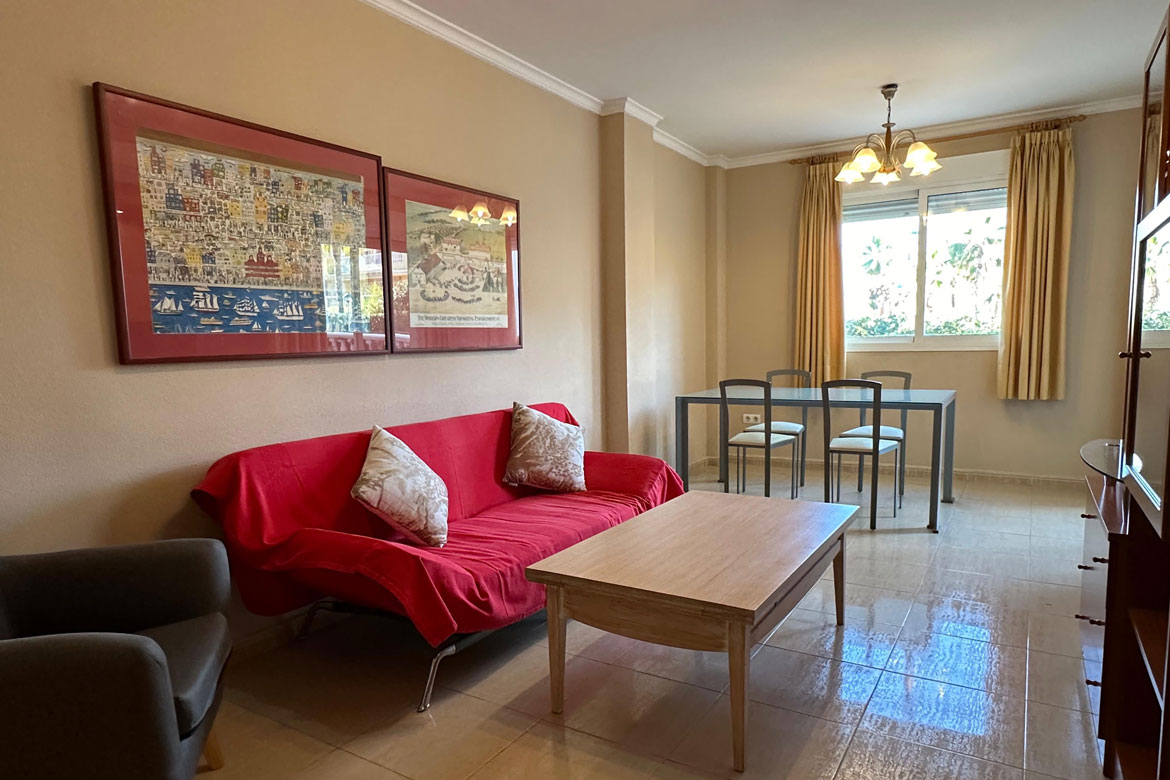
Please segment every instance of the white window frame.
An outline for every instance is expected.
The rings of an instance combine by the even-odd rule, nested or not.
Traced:
[[[924,187],[925,180],[906,176],[902,181],[882,187],[863,182],[846,186],[842,201],[844,207],[889,201],[917,198],[919,219],[918,236],[919,241],[914,336],[846,337],[846,352],[937,351],[995,351],[999,348],[1000,334],[960,335],[928,335],[924,334],[925,304],[927,217],[928,198],[932,195],[1007,187],[1010,152],[1003,150],[946,158],[943,170],[929,177],[931,186]]]
[[[1143,349],[1170,349],[1170,330],[1147,330],[1143,329],[1141,345]]]

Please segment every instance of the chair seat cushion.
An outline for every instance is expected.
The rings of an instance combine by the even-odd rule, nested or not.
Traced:
[[[773,433],[797,435],[804,432],[804,425],[795,422],[787,421],[772,421],[771,425],[771,429]],[[765,423],[757,423],[745,429],[746,432],[761,432],[765,430]]]
[[[136,632],[155,641],[166,655],[180,735],[186,736],[197,728],[213,702],[219,679],[231,649],[231,642],[226,619],[222,614],[216,613]]]
[[[730,438],[728,442],[731,446],[754,447],[764,448],[765,444],[765,435],[763,431],[744,431]],[[774,433],[769,436],[770,440],[767,446],[774,447],[789,443],[794,441],[794,436]]]
[[[872,453],[872,438],[842,437],[833,438],[829,445],[830,452],[861,453]],[[878,444],[878,454],[884,454],[895,449],[897,445],[896,441],[881,439]]]
[[[892,426],[881,425],[880,428],[880,438],[900,441],[904,439],[904,433],[902,429]],[[853,428],[841,433],[841,437],[868,437],[872,438],[873,432],[873,426],[867,425]]]

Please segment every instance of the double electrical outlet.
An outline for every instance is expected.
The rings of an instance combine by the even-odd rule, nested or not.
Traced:
[[[762,422],[762,414],[743,413],[742,420],[744,425],[758,424]]]

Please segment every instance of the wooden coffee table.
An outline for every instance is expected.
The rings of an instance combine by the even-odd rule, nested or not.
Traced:
[[[729,662],[734,768],[743,772],[750,650],[787,616],[832,562],[834,569],[837,624],[843,624],[844,593],[845,531],[857,507],[708,492],[690,492],[536,563],[526,570],[527,579],[547,586],[552,712],[564,711],[565,622],[569,617],[606,631],[654,643],[695,650],[728,652]]]

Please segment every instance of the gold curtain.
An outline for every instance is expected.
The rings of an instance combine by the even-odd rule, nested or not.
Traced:
[[[1003,318],[998,367],[998,394],[1001,399],[1062,400],[1065,388],[1066,312],[1074,184],[1074,166],[1071,130],[1066,128],[1025,132],[1013,138],[1008,187],[1008,219],[1004,253]]]
[[[834,179],[838,165],[830,162],[809,166],[801,203],[798,257],[798,296],[796,314],[795,366],[811,372],[814,386],[824,381],[843,377],[845,365],[843,300],[841,254],[842,203],[840,186]]]

